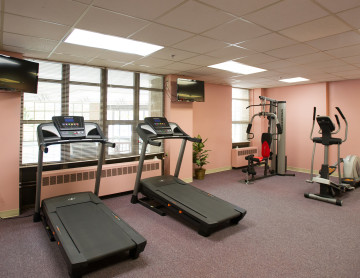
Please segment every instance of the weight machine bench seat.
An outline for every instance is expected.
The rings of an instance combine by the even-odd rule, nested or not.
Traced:
[[[90,264],[122,253],[128,251],[131,257],[136,258],[144,249],[147,241],[125,222],[115,214],[94,194],[90,192],[84,192],[82,193],[68,194],[43,200],[42,204],[42,208],[46,222],[54,233],[55,239],[57,240],[62,252],[66,254],[67,262],[70,275],[81,274],[86,267]]]
[[[246,210],[214,196],[191,185],[173,176],[167,176],[153,177],[141,180],[141,192],[148,197],[156,201],[199,227],[199,233],[207,236],[215,229],[222,224],[229,222],[232,224],[236,224],[246,215]]]

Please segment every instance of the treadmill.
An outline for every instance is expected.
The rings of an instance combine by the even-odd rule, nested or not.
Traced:
[[[105,146],[115,147],[115,144],[107,141],[97,123],[84,122],[83,117],[75,116],[58,116],[52,118],[53,122],[40,124],[37,129],[39,150],[37,176],[34,222],[42,220],[51,240],[56,240],[67,264],[69,275],[73,277],[80,277],[91,269],[98,267],[106,261],[115,261],[128,252],[129,256],[135,259],[145,248],[146,240],[105,205],[98,196],[103,162],[104,158]],[[43,152],[48,153],[48,146],[58,144],[84,143],[87,142],[98,142],[101,147],[97,169],[94,193],[90,192],[73,193],[42,200],[42,204],[40,209],[41,188],[43,165]]]
[[[183,181],[178,178],[183,157],[187,141],[196,142],[201,142],[201,139],[191,137],[187,134],[175,123],[169,123],[165,117],[146,117],[143,123],[138,124],[137,131],[143,142],[136,179],[135,185],[131,201],[133,203],[139,203],[163,216],[169,211],[173,214],[177,215],[186,222],[191,224],[197,228],[199,234],[206,237],[215,231],[225,226],[238,223],[246,214],[246,210],[214,196],[191,185]],[[161,146],[160,141],[154,141],[162,139],[182,139],[182,143],[174,175],[159,176],[143,179],[141,177],[146,151],[148,144],[156,146]],[[137,197],[140,192],[144,196],[141,198]]]

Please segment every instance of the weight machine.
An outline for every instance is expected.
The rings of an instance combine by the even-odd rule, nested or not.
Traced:
[[[286,101],[280,101],[262,96],[259,96],[261,104],[247,106],[247,108],[258,106],[261,107],[261,112],[253,115],[247,128],[247,135],[248,139],[253,139],[254,135],[251,131],[253,121],[255,117],[267,118],[268,122],[267,132],[262,134],[261,140],[262,144],[261,151],[261,156],[256,157],[252,154],[245,157],[248,162],[247,167],[242,170],[246,174],[246,178],[243,182],[247,184],[251,183],[255,180],[264,178],[275,175],[288,175],[295,176],[292,174],[286,174],[287,163],[286,158],[285,149],[286,135],[285,137],[286,129]],[[264,165],[264,172],[263,176],[255,177],[256,173],[255,166]],[[268,111],[265,107],[269,107]]]

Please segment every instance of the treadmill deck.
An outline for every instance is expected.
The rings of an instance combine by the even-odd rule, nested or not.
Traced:
[[[147,241],[125,222],[110,210],[97,196],[90,192],[63,195],[43,200],[42,206],[46,220],[63,250],[66,254],[71,268],[81,267],[85,267],[90,263],[128,251],[131,251],[138,254],[144,250]]]
[[[172,176],[160,176],[158,177],[154,177],[141,180],[142,191],[146,195],[150,197],[151,194],[157,194],[156,199],[160,198],[164,201],[166,201],[177,207],[194,219],[204,225],[215,226],[221,223],[234,219],[242,219],[246,212],[245,210],[234,205],[186,183],[179,179]]]

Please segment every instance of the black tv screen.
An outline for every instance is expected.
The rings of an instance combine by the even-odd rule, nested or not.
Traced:
[[[204,102],[204,81],[195,80],[179,78],[177,80],[177,101],[199,102]]]
[[[0,90],[22,92],[33,93],[37,93],[38,81],[38,76],[39,64],[37,63],[0,54]]]

